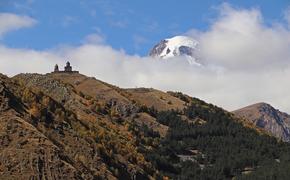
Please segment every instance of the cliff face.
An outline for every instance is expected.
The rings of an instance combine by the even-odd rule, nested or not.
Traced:
[[[276,137],[283,140],[284,141],[289,142],[290,140],[290,115],[287,114],[279,111],[268,104],[264,103],[259,103],[234,111],[233,113],[240,117],[244,118],[255,124],[257,127],[265,129],[267,131],[272,134]]]

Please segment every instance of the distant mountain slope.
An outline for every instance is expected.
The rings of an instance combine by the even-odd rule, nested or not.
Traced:
[[[158,90],[142,88],[136,89],[123,89],[90,77],[75,73],[55,73],[46,75],[34,74],[20,74],[12,78],[0,75],[0,179],[145,179],[263,179],[274,176],[283,180],[285,176],[289,177],[290,144],[279,142],[264,131],[245,120],[236,117],[232,114],[218,107],[180,93],[172,92],[163,92]]]
[[[257,104],[251,105],[241,109],[234,111],[233,113],[240,117],[244,118],[251,121],[253,123],[258,127],[262,128],[274,135],[276,137],[283,140],[284,141],[289,142],[290,140],[290,115],[289,115],[278,110],[274,108],[270,105],[265,103],[259,103]]]

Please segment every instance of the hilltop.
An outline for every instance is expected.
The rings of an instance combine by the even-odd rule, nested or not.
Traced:
[[[242,118],[244,118],[248,120],[254,124],[258,127],[264,129],[278,138],[286,142],[290,142],[290,115],[287,114],[276,109],[270,105],[266,103],[258,103],[240,109],[233,112],[233,113]]]
[[[200,179],[261,178],[272,176],[282,177],[287,174],[289,165],[288,160],[290,152],[289,144],[278,141],[262,129],[216,106],[178,92],[163,92],[155,89],[141,88],[123,89],[78,73],[64,73],[34,74],[20,74],[11,78],[0,75],[0,125],[1,129],[0,140],[1,145],[0,154],[0,179],[41,179],[45,177],[49,179],[160,179],[164,178],[177,179]]]

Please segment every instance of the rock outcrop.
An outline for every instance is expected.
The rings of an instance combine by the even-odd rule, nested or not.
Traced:
[[[257,127],[265,129],[267,131],[272,134],[276,137],[283,140],[284,141],[289,142],[290,140],[290,115],[289,115],[278,110],[274,108],[270,105],[265,103],[259,103],[257,104],[251,105],[241,109],[234,111],[233,113],[240,117],[244,118],[255,124]]]

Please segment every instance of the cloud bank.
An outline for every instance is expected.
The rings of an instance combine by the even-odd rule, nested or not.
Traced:
[[[199,38],[201,45],[202,55],[205,60],[208,60],[208,63],[212,63],[223,66],[227,68],[236,70],[240,69],[243,70],[247,69],[256,71],[262,68],[268,68],[272,69],[278,67],[282,67],[289,64],[290,53],[289,49],[290,41],[290,33],[288,28],[281,24],[266,25],[263,19],[262,15],[258,9],[242,10],[233,9],[229,4],[225,4],[220,7],[220,16],[216,21],[212,23],[211,27],[208,31],[200,33]],[[289,17],[290,20],[290,12],[285,18]]]
[[[30,27],[36,24],[36,20],[32,18],[27,16],[23,16],[10,13],[0,13],[0,37],[1,37],[6,33],[10,31],[17,30],[21,28],[25,28]]]
[[[168,90],[180,91],[223,107],[228,110],[233,110],[257,102],[266,102],[286,112],[290,112],[289,93],[290,86],[289,82],[290,76],[290,32],[287,24],[277,23],[267,26],[259,9],[236,9],[224,3],[219,9],[220,15],[213,21],[207,31],[201,32],[195,29],[190,30],[187,34],[199,40],[201,47],[201,56],[204,63],[203,67],[190,66],[184,58],[180,57],[162,61],[148,57],[132,56],[128,55],[122,50],[116,50],[103,42],[101,37],[94,35],[88,36],[82,45],[74,47],[69,46],[45,51],[37,51],[29,49],[12,49],[4,45],[0,46],[0,72],[10,75],[14,75],[21,72],[36,72],[43,73],[50,72],[56,63],[63,66],[68,58],[74,66],[82,73],[122,87],[151,87],[167,91]],[[285,21],[289,17],[285,12]]]

